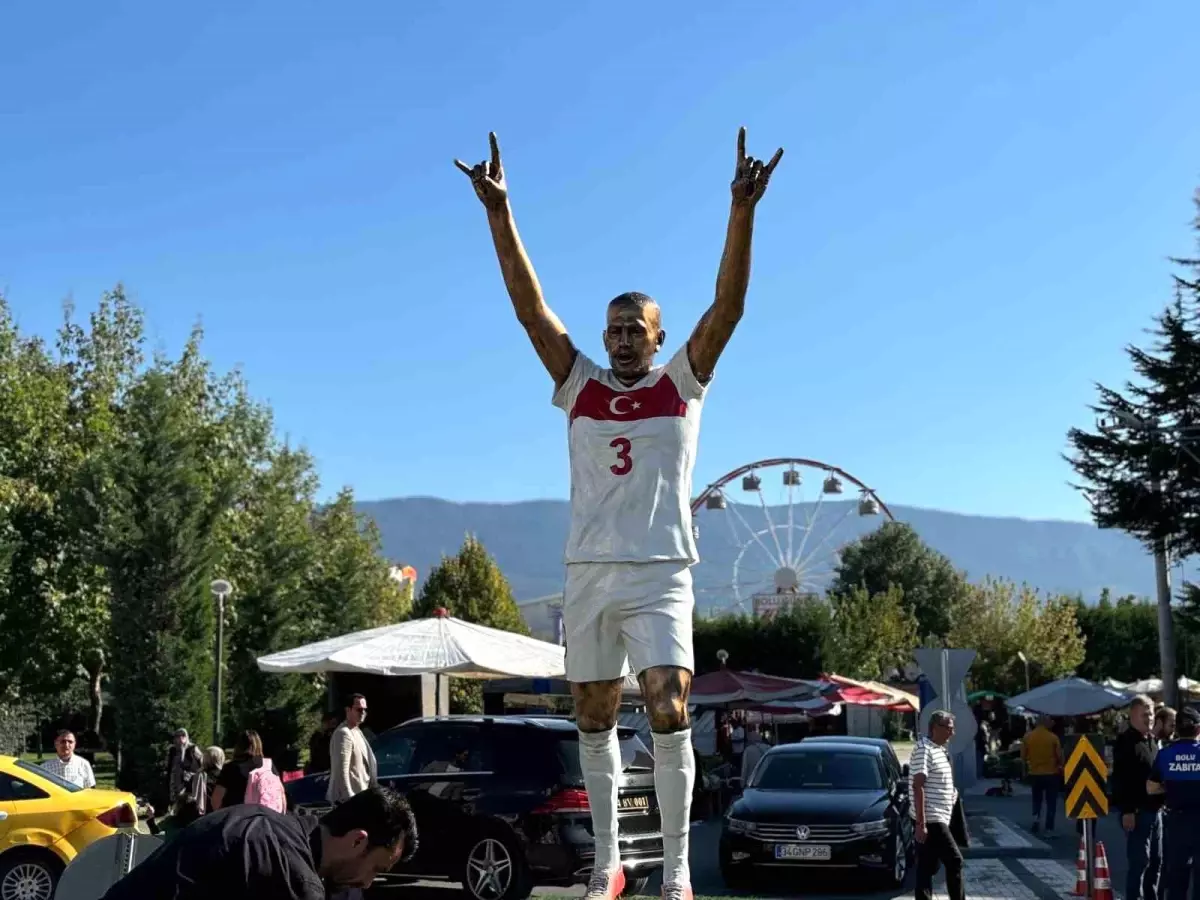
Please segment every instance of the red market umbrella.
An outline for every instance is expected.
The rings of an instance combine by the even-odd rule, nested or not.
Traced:
[[[724,669],[694,678],[689,696],[693,704],[715,706],[732,704],[755,703],[810,697],[821,694],[826,690],[826,686],[819,682],[786,678],[758,673],[742,672]]]
[[[831,714],[835,715],[840,712],[840,703],[832,698],[823,696],[800,700],[782,700],[745,708],[749,712],[778,717],[796,716],[801,715],[812,717]]]
[[[917,711],[911,695],[875,682],[864,682],[833,674],[823,677],[834,689],[827,695],[831,700],[835,698],[850,705],[870,706],[899,711]]]

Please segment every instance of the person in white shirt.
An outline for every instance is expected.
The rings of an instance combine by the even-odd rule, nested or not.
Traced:
[[[624,292],[608,303],[603,342],[610,366],[602,368],[580,351],[548,304],[516,229],[495,134],[489,135],[491,158],[473,167],[456,160],[483,204],[505,284],[518,318],[555,385],[553,403],[567,414],[571,486],[571,522],[565,557],[567,573],[563,607],[567,676],[575,699],[582,768],[592,814],[596,856],[587,892],[588,900],[615,900],[625,889],[617,839],[616,795],[622,767],[616,724],[623,674],[631,667],[641,683],[654,743],[655,777],[664,841],[663,897],[667,900],[692,900],[688,862],[688,823],[695,769],[687,701],[693,672],[692,623],[694,604],[690,566],[698,561],[691,515],[692,482],[702,404],[720,356],[742,315],[749,279],[754,213],[783,150],[766,163],[746,156],[744,128],[739,132],[729,222],[713,300],[688,339],[663,367],[653,361],[665,341],[661,311],[649,295]]]
[[[47,760],[42,763],[42,769],[76,786],[87,789],[94,788],[96,783],[91,764],[85,759],[74,754],[76,743],[76,736],[70,730],[62,730],[57,735],[55,741],[56,757]]]
[[[920,739],[910,759],[910,775],[911,813],[915,820],[915,838],[918,843],[915,900],[933,900],[932,882],[940,864],[946,868],[946,895],[949,900],[965,900],[963,873],[963,856],[951,829],[953,811],[958,795],[953,778],[953,769],[948,750],[948,743],[954,734],[954,718],[949,712],[938,710],[930,715],[927,735]]]

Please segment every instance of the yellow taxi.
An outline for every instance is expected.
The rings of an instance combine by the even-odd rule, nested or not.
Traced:
[[[52,900],[59,877],[66,866],[91,842],[137,826],[137,800],[133,794],[113,790],[80,788],[50,773],[33,763],[8,756],[0,756],[0,900]]]

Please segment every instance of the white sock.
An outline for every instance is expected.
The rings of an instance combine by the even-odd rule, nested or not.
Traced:
[[[590,806],[595,844],[595,869],[611,873],[620,869],[619,847],[617,839],[617,789],[621,768],[621,754],[616,728],[601,732],[579,732],[580,762]]]
[[[664,846],[663,884],[690,885],[689,850],[688,836],[692,793],[695,777],[695,760],[691,740],[691,729],[664,734],[653,733],[655,765],[655,783],[660,812]]]

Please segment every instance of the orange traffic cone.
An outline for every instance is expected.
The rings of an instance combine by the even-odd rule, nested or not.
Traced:
[[[1095,873],[1092,900],[1115,900],[1111,884],[1109,866],[1105,849],[1103,842],[1096,841]]]
[[[1086,897],[1088,889],[1087,884],[1086,861],[1086,849],[1084,840],[1081,837],[1077,859],[1077,876],[1076,885],[1074,891],[1074,896],[1081,897]]]

